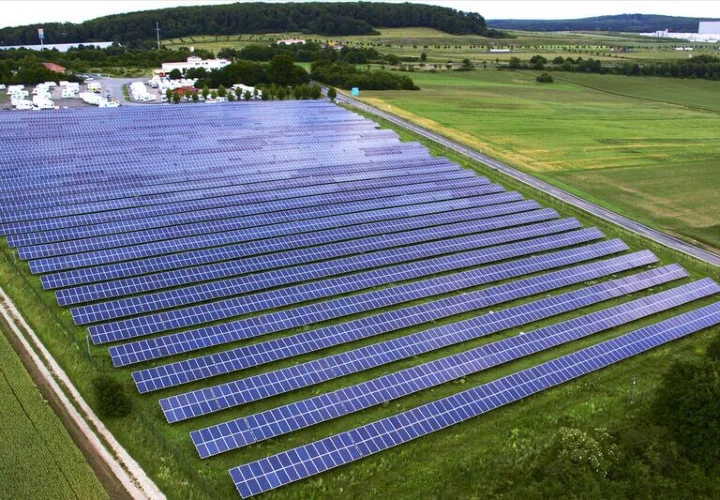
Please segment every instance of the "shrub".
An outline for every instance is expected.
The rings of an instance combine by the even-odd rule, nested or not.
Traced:
[[[105,375],[94,378],[92,385],[97,405],[98,412],[101,417],[118,418],[124,417],[130,414],[132,407],[131,402],[125,391],[124,386],[112,377]]]
[[[542,83],[552,83],[555,81],[554,80],[551,75],[547,73],[543,73],[536,78],[536,81]]]

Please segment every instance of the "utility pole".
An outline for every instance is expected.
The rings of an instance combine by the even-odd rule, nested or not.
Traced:
[[[157,41],[157,45],[158,51],[160,48],[160,33],[159,22],[156,21],[156,27]]]

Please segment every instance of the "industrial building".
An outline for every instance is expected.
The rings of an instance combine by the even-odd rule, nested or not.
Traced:
[[[720,21],[702,21],[699,23],[698,34],[703,35],[720,35]]]

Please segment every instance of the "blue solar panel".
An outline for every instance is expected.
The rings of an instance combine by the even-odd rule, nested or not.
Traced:
[[[93,265],[117,262],[189,250],[223,245],[246,241],[265,239],[278,236],[302,233],[308,233],[310,238],[314,232],[332,228],[363,224],[369,222],[398,219],[415,216],[483,206],[482,197],[413,205],[399,209],[385,209],[349,215],[334,216],[318,220],[281,224],[202,235],[91,252],[38,259],[29,262],[32,273],[42,273]],[[501,205],[495,210],[496,215],[521,212],[540,208],[535,201],[523,201]],[[22,247],[19,251],[21,258],[25,257]]]
[[[28,197],[18,202],[12,195],[8,198],[1,197],[13,211],[3,214],[3,220],[16,220],[0,225],[4,232],[8,228],[16,229],[7,234],[14,234],[34,227],[52,229],[87,223],[127,219],[130,214],[143,215],[181,212],[187,210],[184,205],[200,208],[209,208],[220,202],[224,202],[226,197],[261,195],[256,201],[267,201],[298,197],[298,193],[308,195],[327,193],[338,193],[371,187],[394,186],[410,170],[420,177],[419,182],[429,182],[436,178],[448,180],[474,177],[471,172],[461,170],[445,160],[429,158],[389,163],[385,162],[335,166],[292,171],[247,173],[241,177],[231,170],[232,175],[224,177],[207,177],[183,174],[181,181],[172,183],[172,179],[163,178],[164,183],[136,190],[124,182],[111,192],[102,192],[102,186],[95,185],[84,189],[93,189],[75,200],[50,195],[46,198]],[[70,213],[49,214],[43,207],[52,207],[64,204],[77,205]],[[104,200],[107,204],[100,208],[93,203]],[[139,196],[146,205],[137,207]],[[97,212],[98,208],[113,209],[107,212]],[[55,215],[54,219],[41,219],[49,215]],[[69,186],[62,186],[62,193],[68,190]],[[478,178],[478,182],[488,182],[483,178]]]
[[[501,331],[574,310],[652,285],[654,281],[652,275],[649,280],[636,282],[631,279],[625,279],[622,289],[603,283],[572,292],[472,318],[468,320],[423,331],[376,344],[271,372],[161,400],[161,406],[169,422],[174,422],[235,406],[367,369]],[[610,268],[621,269],[636,266],[632,262],[621,258],[609,263]],[[136,380],[139,390],[152,388],[155,380],[140,381]],[[165,375],[161,366],[156,373]],[[644,257],[636,254],[635,259]]]
[[[561,262],[568,264],[623,251],[628,248],[620,240],[613,241],[486,268],[475,269],[458,274],[446,276],[338,299],[327,303],[319,303],[226,324],[153,339],[148,345],[159,342],[174,344],[172,351],[179,352],[180,345],[191,339],[195,349],[200,348],[198,341],[203,340],[203,347],[266,334],[272,332],[400,303],[431,295],[485,283],[494,273],[501,272],[505,278],[543,270],[547,265],[556,266]],[[369,272],[300,285],[287,289],[275,290],[228,300],[224,309],[214,306],[199,311],[204,316],[189,316],[185,323],[211,318],[218,319],[228,313],[249,312],[256,308],[265,309],[347,292],[354,289],[361,289],[434,274],[439,272],[503,260],[541,250],[548,250],[579,243],[572,235],[567,237],[543,238],[520,244],[511,244],[400,265]],[[147,335],[167,327],[168,313],[161,313],[152,325],[147,319],[131,326],[130,320],[91,326],[89,330],[94,342],[103,343]],[[596,239],[597,235],[586,234],[585,238]],[[155,356],[151,351],[147,356]],[[179,309],[175,314],[184,312]]]
[[[222,352],[138,371],[133,374],[135,381],[145,389],[157,390],[236,371],[295,356],[421,324],[549,291],[606,275],[617,268],[593,265],[559,271],[477,291],[391,311],[286,337]],[[660,281],[685,277],[684,271],[677,266],[657,271],[648,272],[647,276]],[[129,364],[131,359],[118,359],[113,362],[118,366]],[[641,274],[638,279],[647,277]]]
[[[545,232],[537,233],[531,228],[523,227],[511,233],[505,232],[501,234],[491,233],[454,240],[437,241],[422,245],[410,246],[331,261],[327,260],[319,263],[288,268],[194,286],[189,286],[180,291],[174,290],[76,308],[71,311],[77,324],[109,320],[217,299],[313,280],[418,260],[451,253],[464,252],[541,235]],[[369,275],[371,285],[386,283],[374,273],[356,275],[343,281],[346,292],[359,289],[349,283],[358,283]],[[321,284],[313,285],[312,299],[321,298]],[[266,294],[268,304],[274,304],[272,297],[284,292],[276,291]],[[307,300],[308,294],[297,293],[295,303]],[[193,315],[195,310],[185,309],[174,314]],[[218,311],[233,303],[223,302],[217,304]],[[412,266],[419,270],[428,264],[417,263]],[[536,242],[553,241],[550,235]],[[387,273],[392,274],[395,268],[388,268]],[[250,312],[256,312],[263,309],[255,307]],[[602,233],[595,231],[598,239],[602,237]],[[179,286],[179,282],[172,280],[172,284]]]
[[[474,188],[485,194],[503,191],[501,187],[484,180],[466,176],[468,172],[458,171],[450,173],[436,173],[422,175],[422,183],[408,183],[404,177],[341,184],[346,188],[342,191],[332,185],[325,185],[325,194],[302,196],[302,190],[296,189],[283,190],[293,197],[276,201],[280,195],[276,190],[266,194],[222,196],[174,203],[165,203],[141,210],[136,209],[95,212],[81,216],[49,218],[38,221],[26,221],[7,226],[8,244],[13,247],[34,245],[158,228],[181,224],[194,223],[232,217],[247,217],[264,213],[270,218],[266,224],[280,221],[273,212],[281,212],[289,220],[308,218],[325,207],[327,215],[353,212],[366,206],[373,200],[450,190]],[[328,201],[328,193],[332,193],[332,199]]]
[[[59,305],[69,305],[135,294],[246,274],[253,272],[322,260],[327,261],[327,268],[316,265],[318,273],[317,277],[330,276],[334,267],[344,262],[351,263],[358,258],[336,259],[349,255],[374,251],[370,260],[393,255],[400,251],[417,255],[427,251],[426,257],[471,248],[472,243],[478,246],[497,244],[567,231],[581,227],[576,219],[563,219],[476,235],[487,227],[487,220],[459,223],[379,236],[374,236],[300,250],[230,261],[132,278],[66,289],[55,292]],[[411,259],[400,259],[401,255],[389,264]],[[293,270],[310,269],[310,265]],[[401,246],[408,246],[404,249],[397,249]]]
[[[720,323],[720,302],[635,331],[625,335],[496,380],[492,382],[366,425],[298,448],[231,469],[230,474],[241,496],[248,497],[302,479],[439,430],[589,373],[606,367],[620,360],[628,358],[663,344]]]
[[[328,393],[192,432],[191,437],[201,458],[238,448],[284,434],[395,399],[566,343],[640,319],[720,292],[720,287],[709,278],[656,294],[507,339],[433,361]]]
[[[426,203],[455,202],[462,199],[502,191],[502,187],[495,185],[483,185],[451,190],[442,190],[369,200],[339,205],[325,204],[294,211],[295,202],[275,204],[269,210],[274,213],[255,213],[259,206],[225,209],[213,219],[200,222],[174,225],[168,224],[164,227],[59,242],[22,247],[18,250],[20,258],[27,260],[134,245],[146,244],[229,231],[246,230],[248,239],[256,239],[281,235],[334,227],[340,224],[351,225],[357,220],[374,220],[378,217],[397,218],[392,214]]]

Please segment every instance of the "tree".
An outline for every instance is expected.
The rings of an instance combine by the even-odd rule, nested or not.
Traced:
[[[180,93],[176,91],[172,93],[172,101],[176,104],[180,103],[181,97]]]
[[[474,67],[473,63],[468,59],[463,59],[462,63],[461,68],[458,69],[461,71],[471,71],[475,68]]]
[[[249,90],[245,90],[243,97],[245,101],[249,101],[252,99],[252,95],[250,91]]]
[[[169,101],[172,99],[173,91],[169,88],[167,89],[166,90],[165,95],[168,101]]]
[[[213,100],[217,98],[218,96],[217,92],[218,91],[215,90],[211,91],[210,96]]]
[[[312,99],[318,99],[322,97],[322,92],[319,86],[315,85],[314,85],[309,88],[309,98]]]
[[[508,67],[512,69],[518,69],[522,67],[522,62],[519,58],[515,57],[511,57],[509,63]]]
[[[130,414],[132,407],[131,402],[125,391],[124,386],[111,376],[105,375],[94,378],[92,384],[98,411],[101,417],[120,418]]]
[[[173,80],[178,80],[182,78],[182,75],[179,69],[176,68],[171,71],[170,72],[168,75],[169,78]]]
[[[329,87],[327,92],[327,96],[330,100],[334,102],[337,96],[337,92],[334,87]]]
[[[422,52],[420,56],[420,60],[423,62],[425,62],[427,59],[427,54],[426,52]]]
[[[205,100],[206,100],[208,96],[210,93],[209,87],[206,85],[204,85],[202,89],[201,94]]]
[[[236,97],[234,93],[230,92],[228,93],[227,94],[227,98],[229,102],[232,102],[236,100]]]
[[[547,59],[544,57],[540,55],[536,55],[530,58],[530,63],[534,69],[540,70],[544,69],[544,65],[547,63]]]
[[[227,92],[226,88],[222,85],[220,85],[217,90],[217,95],[220,97],[225,97],[227,96]]]
[[[664,377],[652,405],[652,414],[656,422],[668,428],[677,442],[685,447],[691,460],[705,467],[711,467],[720,461],[720,449],[717,445],[720,440],[720,362],[709,357],[695,362],[678,362],[672,365]]]
[[[191,96],[192,100],[194,103],[198,102],[199,98],[197,91],[193,92]]]
[[[553,77],[549,74],[547,73],[543,73],[536,78],[536,81],[540,83],[553,83],[554,81]]]
[[[276,84],[284,86],[294,83],[293,80],[294,61],[292,57],[288,55],[278,55],[273,57],[268,66],[267,72],[269,80]]]

